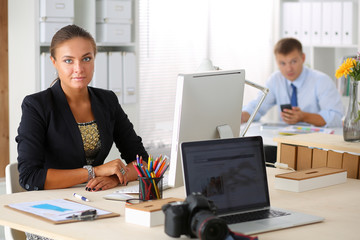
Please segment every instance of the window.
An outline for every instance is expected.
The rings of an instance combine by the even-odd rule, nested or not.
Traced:
[[[158,147],[171,144],[177,74],[195,72],[204,58],[210,58],[215,65],[223,69],[234,69],[238,68],[245,69],[249,80],[262,84],[269,75],[272,68],[271,64],[272,48],[271,35],[272,31],[271,12],[273,5],[272,1],[264,0],[252,1],[236,0],[139,0],[139,114],[139,133],[146,147]]]

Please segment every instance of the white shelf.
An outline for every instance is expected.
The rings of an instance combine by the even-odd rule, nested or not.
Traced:
[[[303,47],[307,47],[320,48],[333,48],[346,49],[351,48],[349,49],[356,48],[359,46],[355,44],[351,45],[311,45],[303,44]]]
[[[107,43],[100,42],[96,43],[98,47],[135,47],[136,45],[136,43],[135,42],[129,43],[123,43],[125,44],[119,43]]]
[[[341,64],[341,59],[345,56],[351,56],[356,55],[359,50],[360,42],[360,25],[358,22],[359,18],[360,6],[360,0],[331,0],[331,2],[352,2],[354,7],[353,16],[353,24],[354,28],[353,35],[353,44],[348,45],[346,44],[303,44],[303,50],[306,56],[305,64],[309,67],[323,72],[330,76],[335,82],[336,80],[334,75],[336,70]],[[283,3],[292,2],[292,3],[301,2],[320,2],[322,3],[326,1],[320,0],[309,1],[299,0],[276,0],[277,7],[276,11],[278,16],[275,19],[276,25],[276,32],[275,36],[279,39],[283,38],[282,34],[283,22]],[[300,11],[300,7],[298,10]]]

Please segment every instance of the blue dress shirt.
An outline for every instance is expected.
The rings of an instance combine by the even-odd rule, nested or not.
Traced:
[[[288,80],[278,71],[274,72],[266,82],[266,87],[269,88],[269,92],[254,119],[256,121],[260,119],[273,105],[278,105],[280,116],[280,105],[285,104],[290,104],[292,89],[290,85],[292,83],[297,87],[297,93],[298,105],[303,112],[316,113],[322,116],[326,123],[325,127],[342,127],[342,119],[344,112],[344,108],[342,104],[340,95],[333,81],[325,74],[316,70],[310,69],[304,66],[301,74],[296,80],[292,82]],[[254,110],[262,94],[260,94],[257,98],[244,107],[243,110],[251,114]]]

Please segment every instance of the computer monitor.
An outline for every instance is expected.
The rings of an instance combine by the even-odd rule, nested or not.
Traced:
[[[218,71],[189,74],[179,74],[177,81],[177,87],[172,142],[168,185],[172,187],[183,186],[183,177],[180,150],[180,143],[187,141],[192,141],[214,139],[223,138],[240,136],[241,117],[243,101],[245,78],[245,70],[232,70],[228,71]],[[221,133],[218,130],[220,127]]]

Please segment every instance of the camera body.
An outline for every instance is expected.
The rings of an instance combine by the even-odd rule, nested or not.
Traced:
[[[212,201],[210,201],[200,193],[194,193],[189,195],[184,202],[177,202],[166,204],[161,208],[165,215],[165,233],[172,237],[178,238],[182,235],[187,235],[188,237],[195,238],[197,237],[204,240],[223,239],[228,235],[229,231],[225,221],[215,216],[216,208]]]

